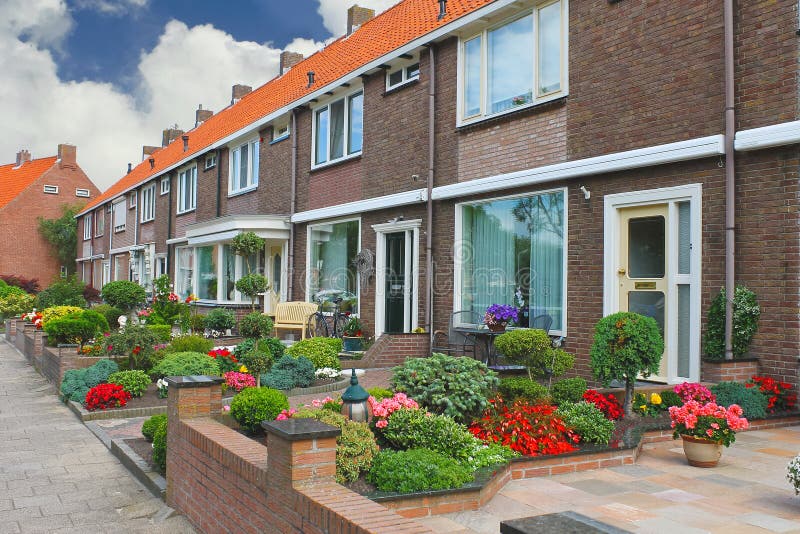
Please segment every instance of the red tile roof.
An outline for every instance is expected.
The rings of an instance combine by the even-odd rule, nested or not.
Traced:
[[[20,167],[16,169],[16,163],[0,166],[0,208],[4,207],[28,187],[45,172],[51,168],[57,161],[57,156],[42,158],[26,162]]]
[[[439,9],[436,0],[404,0],[362,25],[349,36],[340,38],[293,67],[284,75],[273,79],[244,97],[240,101],[216,114],[189,133],[189,151],[183,152],[183,141],[179,138],[153,155],[155,166],[151,170],[149,162],[145,160],[85,207],[84,212],[115,197],[151,177],[158,175],[171,166],[192,155],[198,155],[215,142],[236,132],[263,117],[341,78],[363,66],[432,31],[494,1],[490,0],[448,0],[447,13],[443,20],[437,20]],[[315,82],[311,89],[307,87],[307,71],[315,71]]]

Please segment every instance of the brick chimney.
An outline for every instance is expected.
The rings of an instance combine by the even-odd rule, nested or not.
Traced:
[[[201,103],[196,111],[196,119],[195,128],[210,118],[215,113],[211,110],[204,110]]]
[[[26,149],[21,149],[16,156],[16,166],[18,167],[22,165],[23,163],[31,161],[31,157],[30,152]]]
[[[183,130],[175,128],[169,128],[162,131],[162,147],[166,147],[174,140],[181,136],[184,132]]]
[[[347,35],[350,35],[362,25],[371,19],[375,17],[375,11],[372,9],[360,7],[358,5],[354,5],[347,10]]]
[[[252,91],[252,87],[245,85],[237,84],[232,87],[232,96],[231,105],[237,102],[246,95]]]
[[[280,55],[279,72],[281,75],[286,73],[289,69],[303,60],[304,58],[303,54],[295,52],[287,51],[283,51]]]
[[[76,146],[68,144],[58,144],[58,156],[60,168],[77,168],[76,153]]]
[[[161,147],[154,146],[144,145],[142,149],[142,161],[146,160],[151,155],[161,148]]]

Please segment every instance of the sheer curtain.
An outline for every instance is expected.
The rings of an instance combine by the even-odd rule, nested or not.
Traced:
[[[538,196],[532,208],[531,248],[530,271],[530,300],[529,304],[531,318],[541,314],[548,314],[553,318],[552,329],[559,330],[563,328],[563,247],[563,193],[557,192]]]

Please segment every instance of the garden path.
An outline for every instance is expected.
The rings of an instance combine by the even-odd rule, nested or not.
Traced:
[[[11,533],[44,532],[61,533],[128,532],[181,534],[195,532],[183,516],[172,515],[172,510],[138,483],[128,471],[92,433],[57,398],[53,387],[28,364],[22,355],[4,341],[0,341],[0,534]]]

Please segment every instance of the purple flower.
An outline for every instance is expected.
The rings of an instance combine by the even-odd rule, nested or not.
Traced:
[[[518,309],[512,306],[503,304],[492,304],[487,308],[484,320],[484,324],[492,324],[514,322],[518,321]]]

